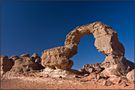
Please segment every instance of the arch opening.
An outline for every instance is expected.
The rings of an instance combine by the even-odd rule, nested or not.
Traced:
[[[87,35],[83,37],[82,37],[79,44],[78,45],[78,49],[77,54],[72,57],[71,60],[75,61],[74,62],[72,69],[76,69],[77,70],[81,69],[84,65],[89,64],[94,64],[103,62],[104,58],[105,60],[105,55],[99,52],[94,45],[95,37],[94,39],[93,35]]]

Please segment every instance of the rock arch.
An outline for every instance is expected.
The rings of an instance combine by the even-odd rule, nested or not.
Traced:
[[[123,70],[127,69],[127,65],[125,68],[125,66],[121,67],[121,65],[125,64],[122,62],[127,60],[124,57],[125,50],[122,44],[119,42],[117,34],[111,27],[106,25],[101,22],[93,22],[95,23],[88,24],[81,26],[76,27],[76,28],[67,34],[65,41],[64,46],[57,47],[49,49],[44,51],[41,58],[42,58],[42,65],[46,67],[56,68],[65,69],[71,69],[73,62],[73,61],[69,59],[76,54],[77,54],[77,51],[78,45],[80,41],[81,37],[85,36],[86,35],[92,34],[93,35],[95,39],[95,43],[94,44],[98,51],[99,51],[104,54],[105,54],[106,58],[104,62],[102,63],[103,67],[108,68],[103,72],[109,73],[113,70],[117,71],[115,70],[119,67],[122,72],[126,72]],[[110,64],[108,65],[110,65],[109,67],[105,64],[109,62]],[[113,66],[114,64],[114,63],[118,66]],[[112,68],[109,68],[110,67]]]
[[[118,34],[114,31],[113,30],[111,27],[106,25],[101,22],[94,22],[94,23],[81,26],[76,28],[67,35],[65,42],[65,47],[72,49],[74,50],[70,52],[75,53],[72,55],[77,54],[74,52],[77,52],[77,47],[80,41],[80,38],[88,34],[93,34],[93,35],[95,39],[95,47],[101,52],[106,55],[112,54],[115,55],[121,55],[123,56],[125,51],[123,46],[119,41],[117,35]]]

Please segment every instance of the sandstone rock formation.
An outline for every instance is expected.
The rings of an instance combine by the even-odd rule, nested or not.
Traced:
[[[20,55],[20,57],[30,57],[30,55],[28,54],[24,54]]]
[[[135,64],[126,59],[124,56],[118,56],[110,55],[106,57],[104,61],[103,63],[102,61],[102,66],[106,69],[101,73],[103,73],[108,76],[113,76],[114,75],[118,76],[125,75],[131,70],[135,68]]]
[[[124,54],[125,54],[125,50],[123,45],[119,42],[117,34],[111,27],[106,25],[101,22],[93,22],[95,23],[88,24],[81,26],[77,27],[67,35],[65,41],[64,46],[62,46],[50,49],[44,51],[41,58],[42,58],[42,62],[41,62],[44,67],[58,68],[61,69],[69,69],[72,67],[73,63],[74,62],[69,59],[76,54],[77,54],[78,45],[80,41],[81,37],[85,36],[86,35],[92,34],[93,35],[95,39],[95,43],[94,44],[98,51],[99,51],[105,55],[106,56],[105,61],[101,63],[102,69],[104,68],[103,72],[101,72],[105,75],[110,76],[116,75],[121,75],[125,74],[130,70],[134,68],[134,64],[132,63],[128,63],[129,61],[125,59]],[[88,70],[87,68],[86,72]],[[92,72],[91,69],[90,72]]]
[[[12,56],[8,58],[11,59],[14,61],[17,59],[19,59],[19,56]]]
[[[98,64],[88,64],[84,65],[82,69],[80,70],[81,72],[86,74],[86,73],[90,74],[93,73],[97,73],[97,74],[103,71],[104,70],[103,66],[102,68],[100,63],[96,63]]]
[[[47,75],[49,77],[55,77],[64,78],[62,77],[70,78],[77,74],[78,75],[80,75],[80,72],[79,71],[70,69],[70,70],[56,69],[51,68],[47,67],[42,71],[44,72],[40,72],[40,75],[45,76]]]
[[[128,72],[128,74],[126,76],[128,80],[132,82],[132,81],[135,82],[135,69],[131,70],[133,71]]]
[[[41,59],[39,55],[37,53],[33,53],[33,55],[31,57],[32,61],[39,63],[41,63]]]
[[[11,71],[10,70],[14,64],[13,60],[8,58],[7,56],[0,56],[0,64],[1,70],[0,68],[1,72],[1,75],[7,72],[7,71]]]
[[[41,62],[44,67],[48,66],[49,67],[53,68],[66,69],[70,69],[72,67],[73,63],[72,61],[68,59],[68,58],[70,54],[71,49],[70,51],[70,49],[63,46],[59,47],[58,47],[47,50],[44,51],[42,56],[41,59],[42,57],[42,62]]]
[[[38,70],[43,69],[43,66],[38,63],[34,62],[33,62],[31,58],[27,56],[22,56],[24,57],[20,57],[20,58],[15,60],[14,63],[13,67],[12,67],[11,71],[18,73],[18,72],[21,73],[22,73],[34,70]]]
[[[16,56],[12,56],[8,58],[7,56],[0,56],[0,62],[1,66],[0,64],[1,70],[1,75],[5,74],[8,70],[9,71],[17,73],[22,73],[31,71],[36,70],[40,70],[45,68],[42,66],[40,62],[41,62],[41,59],[37,54],[33,54],[30,58],[30,55],[28,54],[22,54],[24,55]]]

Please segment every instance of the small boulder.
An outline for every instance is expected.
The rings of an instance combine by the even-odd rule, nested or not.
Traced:
[[[19,59],[19,56],[12,56],[8,59],[16,60]]]
[[[93,73],[97,73],[97,74],[104,70],[105,69],[101,67],[100,64],[101,63],[96,63],[98,64],[88,64],[84,65],[82,69],[80,71],[85,74],[86,73],[90,73],[88,74]]]
[[[28,54],[24,54],[20,55],[20,57],[30,57],[30,55]]]
[[[94,73],[93,73],[89,75],[88,76],[81,79],[81,81],[91,81],[93,79],[97,79],[97,75]]]
[[[121,81],[121,77],[115,76],[113,76],[109,78],[110,81],[115,84],[119,84]]]
[[[128,72],[126,76],[129,81],[134,82],[135,82],[135,69],[131,70],[133,71]]]
[[[39,55],[36,53],[32,53],[34,54],[30,57],[36,58],[34,59],[39,58]]]
[[[105,86],[110,86],[114,84],[109,80],[107,80],[103,82],[104,87]]]
[[[122,81],[119,85],[123,87],[125,87],[129,85],[124,81]]]
[[[39,55],[37,53],[33,53],[33,55],[31,57],[32,61],[37,63],[41,63],[41,59]]]

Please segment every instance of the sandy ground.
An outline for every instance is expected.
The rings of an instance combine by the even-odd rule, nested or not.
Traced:
[[[135,84],[131,83],[133,84],[129,83],[128,86],[118,85],[104,86],[102,83],[90,81],[85,82],[81,82],[78,80],[72,80],[57,78],[36,78],[28,77],[30,78],[25,78],[21,77],[23,78],[19,78],[5,79],[1,80],[1,88],[4,89],[129,89],[127,90],[132,89],[134,89]]]

